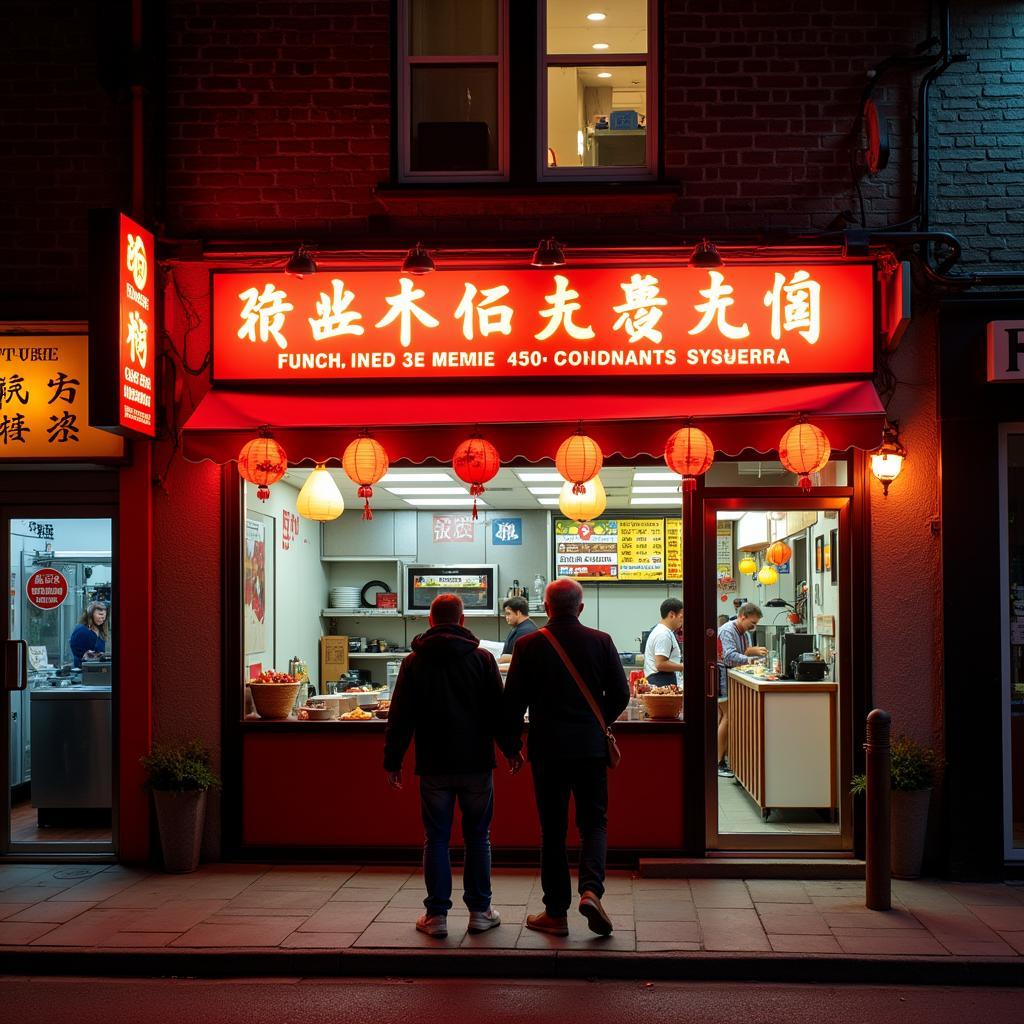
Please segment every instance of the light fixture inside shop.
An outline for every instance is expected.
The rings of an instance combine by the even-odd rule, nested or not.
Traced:
[[[564,266],[566,262],[564,253],[560,243],[552,237],[540,240],[534,252],[530,262],[530,266],[545,268]]]
[[[402,272],[408,274],[421,275],[435,271],[435,264],[429,253],[421,242],[417,242],[408,252],[402,264]]]
[[[898,425],[898,421],[886,422],[883,431],[883,441],[881,447],[875,452],[871,454],[871,466],[874,476],[883,484],[883,496],[887,496],[889,486],[900,473],[907,455],[906,449],[900,439]]]
[[[299,493],[296,502],[296,509],[300,516],[311,521],[326,522],[336,519],[342,515],[345,508],[343,496],[325,465],[321,463],[308,476]]]
[[[517,475],[522,482],[558,482],[560,486],[563,479],[557,471],[517,471]]]
[[[714,268],[721,267],[724,262],[716,246],[707,238],[703,238],[699,244],[695,247],[689,259],[689,266],[700,268]]]
[[[416,486],[385,486],[385,490],[392,494],[400,496],[457,495],[468,495],[467,488],[453,485],[448,487],[440,486],[426,486],[422,487]]]
[[[316,274],[318,270],[317,264],[310,250],[301,243],[287,260],[284,270],[286,274],[300,279],[306,276]]]
[[[596,50],[606,50],[610,47],[608,43],[601,42],[592,44],[592,48]]]
[[[454,497],[452,498],[406,498],[402,499],[408,504],[417,507],[453,508],[460,507],[472,508],[476,503],[480,507],[488,507],[486,502],[472,497]]]
[[[666,507],[679,504],[674,502],[671,497],[664,496],[662,497],[631,497],[630,504],[634,506],[648,505],[651,506],[662,506]]]
[[[547,506],[558,506],[560,499],[557,497],[539,497],[537,500],[540,505]]]
[[[452,478],[450,474],[442,472],[429,472],[421,473],[397,472],[393,473],[389,472],[381,479],[380,484],[394,484],[403,483],[407,484],[420,483],[453,483]]]
[[[643,485],[639,486],[633,485],[632,490],[633,495],[642,494],[677,494],[681,493],[681,483],[674,486],[653,486]]]
[[[599,12],[592,12],[587,14],[587,20],[594,22],[600,22],[606,20],[606,14]]]
[[[556,495],[561,493],[561,486],[532,486],[528,488],[529,493],[536,496],[543,495]]]
[[[636,471],[633,476],[633,481],[659,481],[680,483],[682,479],[681,475],[667,472],[668,471]]]
[[[607,71],[603,71],[598,73],[596,77],[600,79],[608,79],[613,77],[612,73]]]

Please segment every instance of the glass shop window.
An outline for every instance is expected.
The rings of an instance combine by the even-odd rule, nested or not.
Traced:
[[[1005,851],[1008,859],[1024,859],[1024,430],[1006,435],[1004,502],[1002,513],[1004,518],[1004,578],[1008,586],[1005,623],[1004,670],[1006,702],[1004,709],[1004,747],[1006,820],[1005,825]]]

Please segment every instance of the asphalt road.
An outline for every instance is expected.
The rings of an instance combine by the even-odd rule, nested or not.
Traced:
[[[184,1024],[282,1024],[347,1024],[353,1022],[376,1024],[560,1024],[595,1021],[608,1024],[846,1024],[966,1024],[1018,1024],[1024,1017],[1024,989],[616,982],[516,982],[477,980],[325,979],[201,980],[133,980],[0,977],[0,1018],[13,1024]]]

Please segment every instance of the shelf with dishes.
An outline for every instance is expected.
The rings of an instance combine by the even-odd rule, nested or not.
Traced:
[[[371,617],[376,618],[404,618],[402,610],[394,608],[390,609],[380,608],[361,608],[357,609],[343,608],[323,608],[320,613],[322,617],[351,618]]]

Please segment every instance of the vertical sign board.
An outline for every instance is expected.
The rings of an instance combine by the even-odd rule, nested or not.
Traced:
[[[990,382],[1024,382],[1024,321],[998,321],[987,324],[987,368],[986,379]]]
[[[93,425],[122,432],[129,432],[151,438],[156,434],[155,371],[157,348],[154,235],[126,215],[116,210],[95,210],[90,212],[90,315],[91,413]]]

